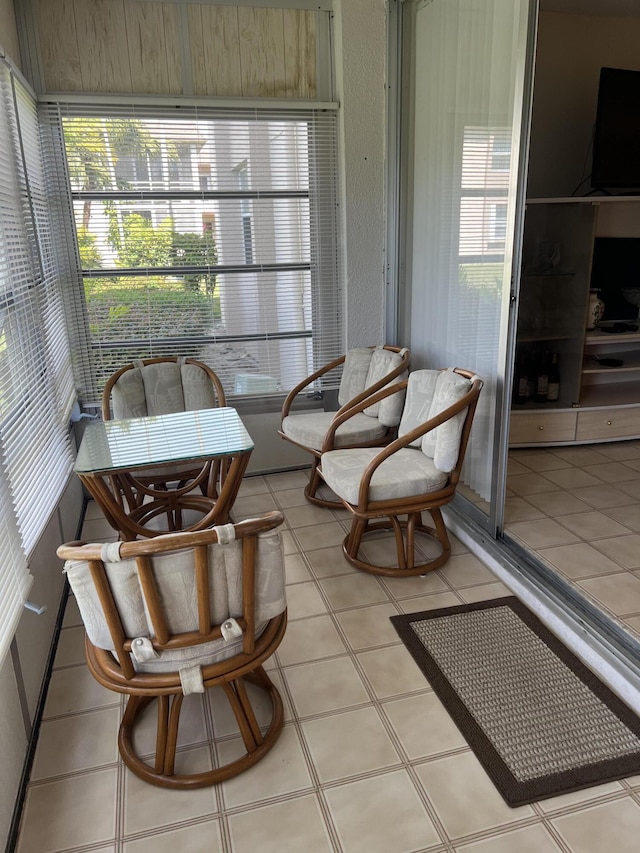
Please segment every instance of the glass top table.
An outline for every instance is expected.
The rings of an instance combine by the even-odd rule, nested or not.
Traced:
[[[74,469],[89,492],[101,506],[109,523],[126,539],[187,529],[195,530],[227,522],[253,447],[253,442],[235,409],[225,407],[119,420],[92,422],[85,428]],[[193,523],[186,522],[189,516],[197,518]]]

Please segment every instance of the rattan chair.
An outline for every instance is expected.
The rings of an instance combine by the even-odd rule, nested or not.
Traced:
[[[401,386],[406,389],[406,399],[397,438],[381,450],[372,448],[339,449],[323,453],[317,472],[353,515],[351,529],[343,544],[343,551],[347,559],[358,568],[374,574],[390,576],[406,576],[424,574],[444,564],[450,556],[451,548],[440,508],[452,500],[458,483],[473,419],[483,381],[468,370],[417,370]],[[361,551],[369,534],[387,530],[394,531],[397,565],[384,566],[371,563]],[[438,554],[430,559],[416,555],[416,532],[436,541]],[[434,528],[423,524],[422,512],[430,513]],[[386,389],[373,396],[372,400],[382,400],[390,391]],[[352,408],[348,416],[355,416],[363,404]]]
[[[316,470],[322,453],[337,448],[383,446],[394,438],[400,419],[404,397],[403,392],[386,395],[382,402],[361,407],[354,417],[346,415],[350,409],[366,400],[373,394],[388,385],[398,383],[408,375],[411,353],[405,348],[386,345],[354,349],[324,366],[301,382],[287,395],[282,408],[279,434],[286,440],[300,447],[312,455],[312,468],[305,495],[309,502],[326,507],[341,507],[341,501],[317,494],[322,481]],[[291,413],[295,398],[307,389],[320,386],[323,377],[343,365],[338,395],[339,411]]]
[[[225,393],[219,377],[207,364],[192,358],[178,357],[161,357],[142,360],[137,360],[122,367],[107,380],[102,397],[102,420],[106,420],[143,417],[226,406]],[[197,489],[204,495],[211,492],[211,483],[217,483],[220,477],[220,461],[185,468],[184,464],[171,464],[158,469],[152,474],[130,476],[121,484],[123,497],[140,523],[150,528],[161,524],[163,517],[166,521],[159,529],[168,531],[179,530],[184,524],[184,513],[196,516],[206,512],[207,501],[190,494]]]
[[[286,612],[283,555],[279,526],[284,517],[277,511],[263,517],[202,531],[175,533],[139,541],[102,544],[69,543],[58,548],[86,629],[86,653],[89,670],[102,686],[129,697],[117,740],[125,766],[145,781],[163,787],[184,789],[210,785],[237,775],[261,759],[275,744],[283,725],[283,701],[261,664],[274,653],[286,630]],[[194,774],[179,774],[180,753],[175,754],[184,695],[203,692],[213,687],[225,694],[244,744],[244,754],[222,765]],[[150,764],[136,751],[135,730],[143,711],[152,701],[157,703],[156,755]],[[246,685],[256,685],[270,700],[271,718],[262,730],[254,706],[256,698]],[[224,735],[233,734],[225,723]]]

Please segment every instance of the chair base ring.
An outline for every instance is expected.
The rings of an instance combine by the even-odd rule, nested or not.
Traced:
[[[413,524],[413,534],[417,533],[427,536],[439,544],[442,549],[441,553],[433,559],[418,565],[413,565],[414,551],[413,546],[407,542],[407,534],[408,522],[393,518],[375,522],[368,522],[354,543],[353,528],[343,541],[342,548],[345,558],[357,568],[371,574],[389,577],[404,577],[425,575],[437,569],[446,563],[451,555],[451,546],[443,524],[441,530],[418,523]],[[397,566],[382,566],[370,563],[358,557],[362,540],[370,534],[382,530],[396,532],[396,542],[401,536],[403,547],[401,565]]]
[[[178,774],[173,772],[173,761],[175,757],[175,742],[177,738],[177,728],[157,737],[163,744],[170,763],[169,772],[162,765],[161,749],[157,743],[156,767],[145,762],[135,751],[133,743],[136,724],[145,708],[158,697],[150,696],[130,695],[118,735],[118,747],[124,764],[139,778],[158,787],[184,790],[209,786],[222,782],[243,772],[263,758],[275,744],[283,728],[284,714],[282,699],[277,689],[264,670],[260,668],[227,684],[238,695],[246,694],[244,682],[248,681],[260,687],[268,696],[271,702],[271,721],[265,733],[259,733],[251,707],[248,712],[249,721],[239,719],[244,713],[230,704],[242,731],[248,721],[251,731],[247,737],[252,743],[247,747],[247,738],[243,734],[246,750],[242,756],[226,764],[201,773],[191,774]],[[169,697],[172,701],[169,712],[171,716],[179,717],[182,694]],[[168,741],[174,740],[170,747]],[[226,685],[217,684],[221,688]]]

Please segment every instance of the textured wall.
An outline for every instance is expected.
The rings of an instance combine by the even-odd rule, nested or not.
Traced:
[[[384,274],[385,220],[384,213],[386,108],[385,103],[386,45],[386,19],[385,0],[340,0],[336,5],[336,42],[337,96],[341,104],[343,185],[346,238],[346,323],[348,347],[371,344],[382,341],[384,329]]]

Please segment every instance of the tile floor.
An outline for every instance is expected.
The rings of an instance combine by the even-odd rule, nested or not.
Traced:
[[[546,564],[559,573],[608,615],[636,637],[640,637],[640,441],[627,441],[607,444],[510,450],[505,511],[506,530],[523,545],[537,554]]]
[[[357,572],[343,559],[339,545],[346,531],[346,514],[307,506],[302,495],[304,472],[246,479],[236,507],[240,517],[279,507],[287,514],[284,533],[290,623],[284,640],[268,666],[286,701],[286,724],[280,740],[264,760],[237,778],[212,788],[188,792],[165,791],[138,781],[118,760],[116,734],[122,705],[119,697],[96,684],[84,664],[81,626],[72,598],[67,608],[24,811],[18,853],[222,853],[339,853],[407,853],[412,850],[433,853],[638,853],[640,833],[640,776],[513,809],[505,805],[391,627],[389,615],[494,597],[508,592],[489,570],[457,541],[450,563],[426,578],[384,580]],[[180,743],[180,760],[194,769],[206,761],[205,730],[215,719],[221,753],[231,754],[238,739],[216,705],[190,696]],[[84,539],[113,538],[91,503],[84,528]],[[570,539],[552,543],[551,549],[582,544],[579,534],[565,523],[558,525]],[[526,459],[517,458],[513,476],[529,477]],[[520,494],[521,510],[536,505]],[[606,554],[619,567],[619,551]]]

